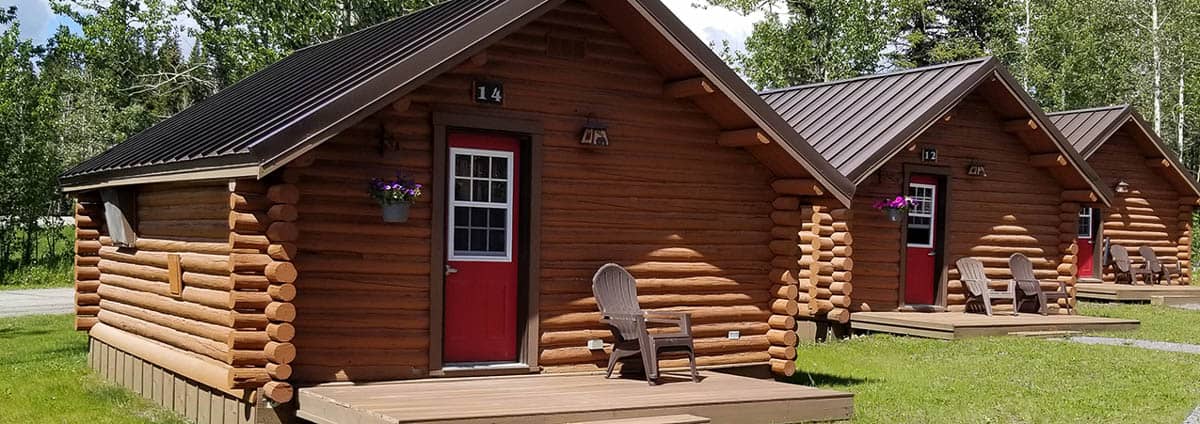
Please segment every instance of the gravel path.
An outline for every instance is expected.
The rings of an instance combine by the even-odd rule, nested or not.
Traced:
[[[1200,424],[1200,407],[1197,407],[1185,420],[1183,424]]]
[[[48,314],[71,313],[74,309],[74,288],[55,288],[53,289],[40,289],[0,291],[0,317],[10,317],[14,316]]]
[[[1200,311],[1200,304],[1182,304],[1178,305],[1169,305],[1176,308],[1191,310]],[[1200,422],[1196,423],[1200,424]]]
[[[1081,336],[1076,337],[1071,337],[1063,340],[1079,343],[1098,345],[1127,346],[1164,351],[1196,354],[1200,354],[1200,345],[1142,340],[1103,337]]]

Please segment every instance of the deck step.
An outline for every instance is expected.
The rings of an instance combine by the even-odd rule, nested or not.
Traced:
[[[1020,331],[1007,333],[1008,335],[1013,336],[1039,338],[1046,338],[1057,337],[1074,336],[1084,334],[1080,331],[1062,330],[1052,330],[1048,331]]]
[[[1165,306],[1193,304],[1200,304],[1200,296],[1184,295],[1162,295],[1158,296],[1150,296],[1150,303],[1153,305],[1161,305]]]
[[[707,424],[712,422],[709,418],[686,414],[676,415],[654,416],[606,420],[579,422],[573,424]]]

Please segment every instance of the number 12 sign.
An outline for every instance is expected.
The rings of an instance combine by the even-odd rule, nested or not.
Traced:
[[[502,83],[490,81],[474,81],[473,86],[473,98],[476,103],[491,104],[503,104],[504,95]]]

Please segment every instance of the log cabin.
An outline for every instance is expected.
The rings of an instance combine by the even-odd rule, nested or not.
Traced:
[[[1079,250],[1078,274],[1082,281],[1114,283],[1114,275],[1105,268],[1105,242],[1125,246],[1135,261],[1141,261],[1137,248],[1150,245],[1163,263],[1178,265],[1185,272],[1171,283],[1190,285],[1192,226],[1194,209],[1200,199],[1200,186],[1175,154],[1131,105],[1107,107],[1052,113],[1048,116],[1080,154],[1099,174],[1105,186],[1113,188],[1116,195],[1110,208],[1085,209],[1080,212],[1080,223],[1077,230]]]
[[[788,376],[795,371],[796,320],[809,276],[799,265],[848,262],[849,236],[832,222],[846,217],[855,186],[826,160],[657,0],[455,0],[299,51],[64,173],[60,183],[77,201],[76,328],[89,333],[91,365],[107,377],[174,408],[196,422],[271,422],[286,407],[263,413],[263,399],[287,405],[296,388],[320,384],[603,370],[609,337],[590,291],[591,275],[606,261],[625,265],[637,279],[642,307],[691,312],[701,367],[755,367]],[[399,173],[426,186],[427,193],[412,205],[407,222],[387,224],[366,189],[370,179]],[[828,259],[816,247],[832,243]],[[596,142],[595,130],[605,130],[604,143]]]
[[[1012,276],[1007,266],[1010,255],[1019,252],[1031,258],[1045,288],[1057,288],[1059,280],[1074,285],[1076,276],[1075,235],[1062,236],[1061,228],[1075,228],[1080,207],[1109,204],[1110,190],[995,58],[983,58],[845,80],[766,91],[760,95],[857,188],[849,214],[834,214],[828,224],[838,237],[814,245],[819,258],[812,261],[815,284],[800,287],[810,302],[800,315],[831,324],[848,322],[852,313],[870,311],[964,311],[965,300],[954,262],[967,255],[981,260],[997,288]],[[919,201],[916,207],[894,221],[874,209],[874,202],[903,195]],[[852,251],[847,245],[852,236],[855,244]]]

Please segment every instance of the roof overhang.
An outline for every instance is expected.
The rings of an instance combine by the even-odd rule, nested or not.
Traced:
[[[1138,112],[1130,106],[1127,111],[1128,117],[1120,120],[1113,130],[1105,135],[1107,140],[1121,128],[1128,126],[1132,126],[1136,129],[1135,133],[1140,133],[1156,152],[1169,161],[1172,169],[1166,172],[1169,176],[1173,176],[1177,186],[1200,200],[1200,182],[1191,176],[1176,154],[1167,146]],[[1084,156],[1090,157],[1095,153],[1094,149]]]
[[[259,178],[260,166],[246,155],[223,157],[220,161],[206,160],[187,161],[190,166],[181,168],[175,166],[154,168],[153,167],[138,168],[136,172],[111,171],[65,178],[61,182],[61,190],[65,193],[70,193],[122,186],[171,182],[242,178]]]

